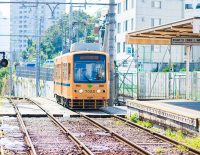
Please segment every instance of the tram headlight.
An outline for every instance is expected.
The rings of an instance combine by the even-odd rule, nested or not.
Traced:
[[[80,88],[79,93],[83,93],[83,90],[81,89]]]
[[[104,93],[107,91],[105,90],[101,91]]]
[[[100,93],[102,91],[98,89],[97,92],[98,93]]]

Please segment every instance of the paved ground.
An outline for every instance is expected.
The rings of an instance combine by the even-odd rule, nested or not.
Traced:
[[[68,116],[73,115],[77,114],[72,111],[62,106],[55,102],[55,99],[51,98],[52,99],[41,98],[37,97],[35,98],[30,98],[33,100],[39,103],[40,103],[41,106],[46,110],[52,114],[57,115],[63,115],[65,117],[70,117]]]
[[[185,116],[195,118],[200,118],[200,102],[195,102],[187,100],[158,100],[144,101],[130,100],[129,103],[145,105],[146,106],[158,109],[169,112]]]
[[[8,102],[10,101],[4,98],[0,98],[0,115],[15,115],[15,112],[12,105]]]
[[[177,106],[190,109],[195,110],[196,110],[200,111],[200,102],[191,101],[185,100],[173,100],[169,101],[171,100],[167,100],[165,101],[160,101],[167,104],[168,104]]]

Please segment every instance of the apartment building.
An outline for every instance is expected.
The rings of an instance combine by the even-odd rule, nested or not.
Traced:
[[[136,31],[141,29],[153,27],[168,23],[179,20],[184,18],[184,0],[117,0],[116,17],[116,42],[117,60],[121,60],[125,58],[132,53],[135,55],[137,48],[139,55],[139,63],[144,64],[157,63],[161,63],[162,59],[165,62],[169,62],[169,53],[164,57],[165,51],[166,53],[167,46],[151,45],[139,45],[138,48],[134,45],[127,45],[125,42],[125,33]],[[172,47],[172,56],[173,62],[184,62],[185,58],[185,53],[182,47]]]
[[[9,52],[9,48],[10,46],[9,42],[10,38],[9,36],[10,32],[10,27],[9,29],[10,22],[8,18],[4,18],[6,17],[0,12],[0,35],[1,33],[0,40],[0,51],[2,51]]]
[[[185,0],[184,9],[184,14],[185,18],[187,18],[200,17],[200,0]],[[191,54],[191,62],[200,62],[200,55],[199,50],[200,52],[200,47],[198,46],[193,46]]]
[[[61,17],[65,12],[66,6],[64,5],[58,5],[55,10],[53,16],[51,11],[48,5],[43,4],[39,4],[37,8],[37,4],[11,4],[10,7],[10,20],[11,28],[10,26],[11,35],[12,35],[10,39],[11,43],[11,50],[15,53],[16,53],[17,58],[19,59],[20,52],[26,49],[28,42],[29,39],[36,40],[36,37],[33,36],[37,35],[38,28],[39,24],[41,28],[41,34],[43,35],[46,30],[52,25],[60,19]],[[65,2],[65,0],[48,0],[48,2]],[[53,9],[53,7],[56,7],[53,4],[49,6]],[[40,2],[47,2],[47,0],[40,0]],[[20,1],[22,0],[17,0]]]

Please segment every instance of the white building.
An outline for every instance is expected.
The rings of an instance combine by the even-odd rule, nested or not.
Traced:
[[[185,18],[200,17],[200,0],[185,0],[184,10],[184,14]],[[193,48],[191,54],[191,62],[200,62],[200,47],[198,46],[193,46]]]
[[[34,37],[37,33],[37,25],[41,25],[41,29],[42,34],[53,24],[61,18],[61,17],[65,12],[66,5],[58,5],[55,10],[54,12],[54,16],[52,18],[52,13],[48,5],[43,4],[39,4],[38,7],[38,17],[37,14],[37,9],[36,4],[11,4],[10,6],[11,30],[11,35],[13,35],[11,38],[11,50],[16,53],[19,59],[19,52],[25,50],[28,44],[28,39],[32,39],[33,40],[37,38]],[[48,0],[48,2],[65,2],[65,0]],[[55,5],[54,5],[50,5],[52,10]],[[40,2],[46,2],[46,0],[40,0]],[[41,24],[39,24],[40,22],[41,20]]]
[[[200,16],[200,0],[185,0],[184,13],[185,18],[188,18]]]
[[[184,18],[184,0],[117,0],[116,23],[117,30],[116,35],[116,42],[117,60],[121,60],[126,58],[128,53],[131,53],[132,49],[135,54],[136,46],[126,45],[125,42],[125,33],[132,32],[141,29],[148,28],[168,23],[176,21]],[[154,62],[159,63],[161,62],[167,47],[163,47],[156,45],[141,46],[139,48],[139,62],[144,63],[150,63]],[[184,52],[182,47],[172,47],[172,62],[184,62],[185,58]],[[164,62],[169,62],[169,54],[166,54],[165,59],[164,57]]]
[[[10,30],[10,23],[9,19],[4,17],[2,13],[0,11],[0,51],[2,51],[9,52],[10,44],[10,36],[9,38]]]

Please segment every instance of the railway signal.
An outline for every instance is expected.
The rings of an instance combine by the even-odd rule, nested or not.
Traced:
[[[9,60],[5,59],[5,52],[0,52],[0,54],[3,54],[3,57],[0,61],[0,67],[7,67],[8,63],[8,61]]]
[[[2,59],[0,62],[0,66],[3,67],[7,67],[8,63],[8,60],[6,59]]]

